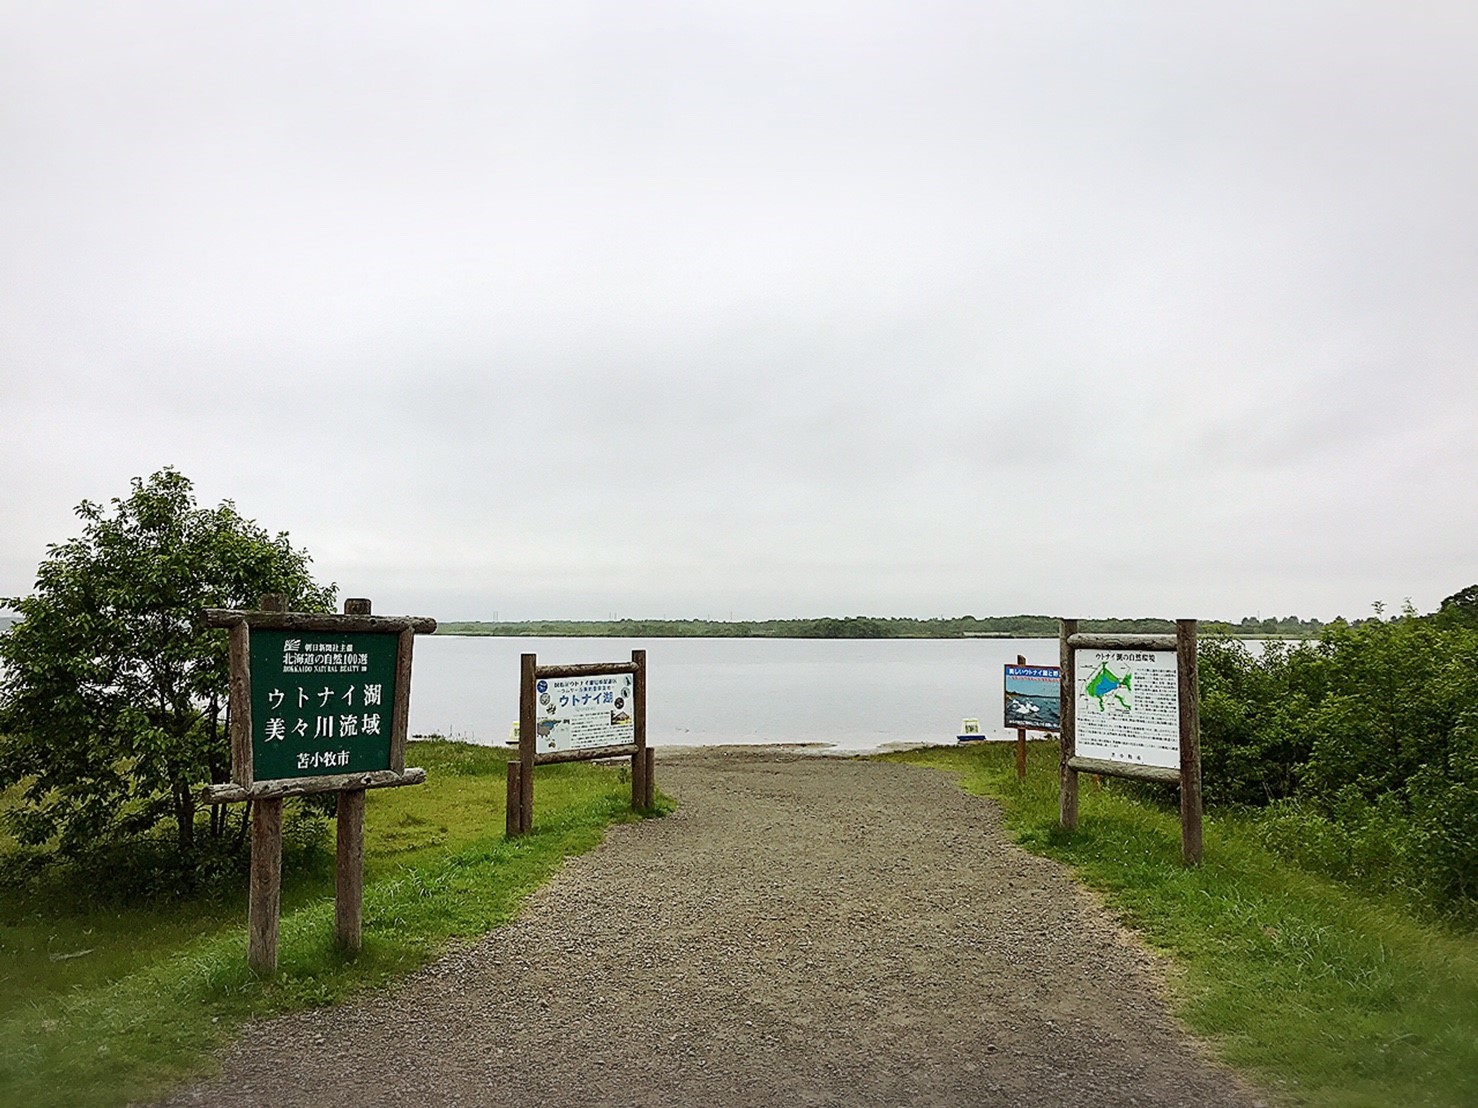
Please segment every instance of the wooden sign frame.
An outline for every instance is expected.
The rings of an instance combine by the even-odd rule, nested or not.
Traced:
[[[1078,772],[1172,784],[1179,786],[1183,860],[1186,865],[1199,865],[1203,856],[1202,814],[1196,619],[1178,619],[1174,635],[1114,634],[1079,634],[1077,619],[1061,619],[1059,637],[1062,686],[1060,746],[1060,826],[1072,831],[1078,824]],[[1179,765],[1175,768],[1079,757],[1076,752],[1077,677],[1074,652],[1078,649],[1175,651],[1177,662],[1177,695],[1179,711]]]
[[[646,650],[632,650],[630,662],[619,662],[540,666],[534,653],[521,654],[520,689],[519,759],[508,763],[506,833],[510,838],[532,831],[534,767],[538,765],[631,756],[632,808],[638,811],[650,810],[654,804],[654,756],[646,741]],[[622,675],[633,674],[632,700],[633,734],[631,743],[544,753],[537,753],[537,727],[538,705],[536,686],[539,679]]]
[[[201,614],[204,625],[229,631],[229,703],[232,782],[205,787],[201,799],[212,804],[247,802],[252,805],[248,938],[248,961],[254,970],[265,974],[276,970],[280,911],[282,832],[282,802],[285,797],[330,792],[337,793],[335,940],[351,953],[362,948],[363,835],[366,789],[422,784],[427,777],[422,767],[405,767],[414,634],[435,632],[436,620],[423,617],[375,617],[369,599],[346,598],[343,614],[287,612],[285,598],[275,594],[261,597],[259,610],[207,609]],[[392,702],[388,768],[366,772],[255,780],[253,763],[250,635],[254,629],[334,634],[397,634],[394,698]]]

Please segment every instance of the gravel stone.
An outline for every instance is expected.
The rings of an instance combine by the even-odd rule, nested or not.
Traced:
[[[1212,1059],[1170,1014],[1165,997],[1166,966],[1054,864],[1009,842],[993,802],[962,793],[947,775],[923,768],[809,754],[781,746],[658,751],[657,781],[682,804],[671,816],[612,828],[600,848],[568,862],[511,923],[380,993],[346,1004],[248,1025],[212,1080],[180,1090],[165,1105],[801,1105],[1141,1105],[1252,1106],[1267,1096]]]

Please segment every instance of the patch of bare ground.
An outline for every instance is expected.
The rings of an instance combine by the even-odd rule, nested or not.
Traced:
[[[212,1081],[182,1090],[168,1105],[1146,1105],[1249,1106],[1261,1095],[1221,1066],[1177,1024],[1164,1001],[1164,967],[1055,865],[1010,843],[992,802],[965,794],[944,774],[922,768],[753,747],[688,750],[658,759],[658,781],[682,806],[668,818],[615,827],[597,850],[570,861],[509,926],[417,973],[394,990],[350,1004],[250,1026]]]

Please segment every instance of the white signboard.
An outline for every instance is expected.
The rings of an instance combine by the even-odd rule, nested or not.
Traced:
[[[633,691],[635,678],[630,672],[589,677],[543,678],[536,680],[536,754],[629,745],[635,741]]]
[[[1074,652],[1075,686],[1075,752],[1079,757],[1176,769],[1180,767],[1180,740],[1177,653],[1173,650],[1103,650],[1077,648]]]

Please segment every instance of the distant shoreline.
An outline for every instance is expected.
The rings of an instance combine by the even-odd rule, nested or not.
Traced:
[[[966,639],[1057,638],[1059,621],[1054,617],[1034,616],[968,618],[918,619],[899,617],[858,617],[747,621],[676,620],[637,620],[441,621],[435,634],[446,636],[650,638],[694,637],[701,638],[874,639]],[[1202,621],[1199,626],[1201,636],[1224,636],[1252,639],[1305,639],[1317,637],[1325,625],[1317,620],[1289,620],[1272,621],[1244,622]],[[1098,633],[1174,633],[1174,623],[1168,620],[1144,619],[1080,620],[1080,631]]]

